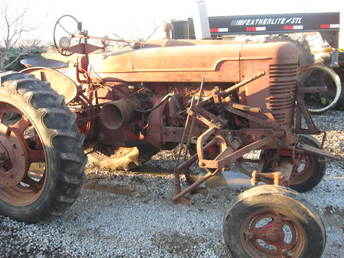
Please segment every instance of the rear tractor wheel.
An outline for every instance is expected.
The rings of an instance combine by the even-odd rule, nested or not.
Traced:
[[[29,75],[17,73],[0,74],[1,81],[0,94],[0,214],[20,221],[29,222],[43,221],[51,217],[60,215],[73,204],[80,192],[83,178],[83,171],[86,159],[83,153],[83,140],[75,125],[75,117],[65,105],[63,97],[54,92],[47,83],[35,79]]]
[[[326,235],[323,223],[312,206],[308,203],[296,192],[283,187],[268,185],[261,185],[250,189],[239,195],[232,203],[224,218],[223,232],[225,243],[232,253],[232,256],[236,258],[251,257],[313,257],[311,258],[321,257],[325,247],[326,241]]]

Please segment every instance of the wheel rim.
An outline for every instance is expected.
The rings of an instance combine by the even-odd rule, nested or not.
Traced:
[[[314,160],[311,154],[305,153],[296,153],[295,158],[295,162],[292,168],[292,171],[290,175],[289,179],[286,183],[290,186],[302,184],[312,177],[314,172],[314,165],[315,167]],[[282,150],[280,154],[279,153],[280,159],[277,165],[283,167],[283,163],[289,163],[289,164],[293,162],[292,157],[293,155],[291,151],[287,150]],[[264,169],[264,172],[274,171],[274,164],[268,161],[268,165],[265,167],[266,171]]]
[[[240,231],[242,245],[246,252],[252,257],[299,257],[302,253],[306,245],[306,239],[304,230],[299,223],[279,213],[272,210],[265,210],[256,213],[248,217],[241,228],[241,233]]]
[[[327,110],[336,105],[340,97],[341,93],[341,84],[339,76],[332,70],[326,67],[315,67],[313,71],[311,71],[307,78],[308,78],[305,84],[306,87],[312,86],[320,87],[324,87],[326,86],[328,90],[326,92],[318,93],[306,93],[304,97],[306,107],[307,107],[310,112],[322,112]]]
[[[33,125],[24,113],[17,108],[6,103],[0,102],[0,176],[1,180],[0,185],[0,200],[13,206],[24,206],[34,203],[40,196],[46,181],[45,170],[45,155],[40,138]],[[33,171],[33,169],[40,167],[41,171]]]

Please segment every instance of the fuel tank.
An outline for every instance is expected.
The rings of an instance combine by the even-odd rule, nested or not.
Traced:
[[[270,64],[280,64],[297,63],[297,52],[296,48],[293,44],[284,42],[272,43],[244,44],[225,44],[222,42],[217,44],[197,44],[193,45],[173,44],[165,46],[143,48],[95,54],[90,55],[90,60],[89,71],[97,77],[108,78],[115,78],[122,81],[133,82],[198,82],[202,81],[211,82],[239,82],[248,74],[261,72],[268,71]],[[252,64],[247,67],[247,63]]]

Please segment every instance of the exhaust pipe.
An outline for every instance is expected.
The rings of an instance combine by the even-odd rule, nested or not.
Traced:
[[[129,122],[132,117],[136,105],[134,103],[127,99],[120,99],[120,100],[108,102],[109,103],[104,104],[100,112],[100,116],[102,123],[107,129],[114,130],[120,129],[121,127]]]

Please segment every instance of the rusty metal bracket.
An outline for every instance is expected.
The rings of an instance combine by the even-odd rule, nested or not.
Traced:
[[[299,150],[308,152],[312,153],[332,159],[344,162],[344,158],[343,157],[334,155],[328,152],[318,148],[311,146],[307,144],[302,143],[298,142],[296,146],[296,150]]]
[[[186,194],[191,192],[204,182],[206,181],[220,172],[222,171],[218,169],[219,170],[215,170],[213,173],[209,173],[205,176],[199,179],[190,186],[181,191],[174,196],[173,195],[172,201],[176,202],[177,201],[182,197],[186,195]]]
[[[197,106],[190,108],[191,109],[187,113],[193,116],[204,124],[209,127],[219,128],[224,127],[225,123],[226,122],[222,120],[218,117],[202,108],[198,106]]]
[[[260,149],[267,145],[268,145],[274,142],[274,138],[272,137],[265,137],[265,138],[258,140],[247,145],[235,151],[234,152],[228,149],[220,154],[216,159],[218,161],[219,167],[219,168],[223,168],[228,167],[229,164],[235,161],[243,156],[243,155],[248,153],[254,150]]]
[[[225,109],[229,112],[233,113],[237,115],[252,121],[265,127],[267,126],[267,125],[272,127],[273,128],[280,130],[282,129],[280,125],[276,122],[274,120],[268,119],[262,119],[252,115],[248,114],[247,113],[236,109],[229,106],[225,106]]]
[[[295,132],[298,134],[320,134],[321,132],[316,126],[308,110],[306,109],[303,97],[304,97],[303,94],[297,94],[297,108],[298,108],[300,112],[296,112],[296,117]],[[308,128],[306,129],[302,128],[301,121],[302,123],[302,115],[305,120],[306,124]]]
[[[238,109],[244,111],[252,112],[254,113],[258,113],[262,112],[261,108],[257,107],[254,107],[246,105],[234,103],[232,105],[233,108]]]
[[[192,123],[191,120],[192,115],[190,114],[188,114],[185,124],[181,140],[179,144],[179,150],[177,158],[177,161],[180,161],[183,149],[183,145],[185,141],[185,138],[189,131]],[[182,170],[178,169],[180,170],[175,169],[174,172],[174,176],[175,190],[176,192],[180,192],[181,191],[180,172]],[[193,97],[191,101],[190,108],[190,109],[193,107],[195,98]]]
[[[198,137],[197,142],[197,152],[199,160],[199,166],[205,168],[218,168],[217,165],[217,161],[204,159],[205,150],[210,146],[216,144],[217,144],[221,146],[221,153],[227,149],[227,144],[225,140],[221,135],[217,134],[216,135],[217,129],[213,127],[207,130],[201,135]],[[210,141],[209,140],[210,136],[214,136]],[[211,165],[208,163],[212,163]]]
[[[210,172],[205,176],[199,179],[190,186],[181,191],[175,195],[171,200],[176,201],[180,198],[191,192],[201,184],[217,174],[222,172],[223,168],[225,167],[224,165],[234,161],[241,157],[245,154],[253,150],[261,148],[266,145],[272,142],[273,138],[271,137],[266,137],[266,138],[259,140],[239,149],[240,150],[234,151],[230,150],[231,153],[229,155],[229,148],[228,148],[219,155],[216,158],[215,162],[218,162],[218,166],[219,167],[215,168],[214,172]],[[200,159],[199,162],[204,162],[205,160],[201,161]],[[210,127],[209,131],[209,133],[211,129]],[[217,129],[212,129],[215,130]]]
[[[253,171],[252,174],[251,180],[250,180],[252,185],[254,186],[258,184],[256,183],[263,182],[269,184],[273,184],[277,186],[286,185],[284,181],[284,180],[283,176],[281,172],[261,173],[257,171]]]
[[[325,142],[327,139],[327,132],[325,131],[323,131],[323,135],[321,143],[321,149],[325,148],[324,147]]]
[[[190,143],[190,139],[192,135],[192,131],[194,126],[195,120],[193,116],[192,112],[190,112],[194,106],[195,97],[193,97],[191,101],[190,107],[187,113],[188,113],[187,119],[185,125],[182,136],[181,141],[179,145],[180,147],[178,155],[177,160],[180,161],[183,149],[183,144],[185,141],[185,137],[186,139],[186,144],[184,152],[184,160],[185,158],[188,146]],[[177,193],[181,191],[181,187],[180,176],[181,169],[179,165],[176,170],[175,168],[174,174],[175,176],[175,185],[176,191]],[[202,79],[199,90],[199,97],[197,101],[196,106],[199,105],[203,90],[204,83],[204,79]],[[193,162],[192,163],[187,163],[183,164],[182,168],[187,165],[190,164],[189,166],[191,166]],[[193,161],[193,158],[189,159]]]

